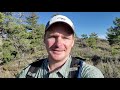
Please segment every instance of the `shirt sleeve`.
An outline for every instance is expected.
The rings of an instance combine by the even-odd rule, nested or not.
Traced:
[[[30,67],[30,65],[26,67],[20,72],[20,74],[16,77],[19,78],[26,78],[26,75]]]
[[[102,73],[97,67],[84,63],[83,65],[81,74],[82,78],[104,78],[103,74]]]

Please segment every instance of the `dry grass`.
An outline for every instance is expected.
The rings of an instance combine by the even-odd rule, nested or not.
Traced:
[[[21,72],[21,70],[27,66],[29,64],[33,62],[39,58],[44,58],[48,55],[47,54],[46,50],[42,50],[44,51],[39,51],[33,54],[28,55],[23,58],[9,62],[10,63],[7,63],[0,67],[0,77],[3,78],[15,78],[17,74]]]
[[[86,60],[85,62],[89,64],[94,65],[101,70],[105,77],[106,78],[120,78],[120,52],[118,49],[119,53],[113,56],[111,52],[111,49],[109,45],[108,46],[108,42],[104,41],[103,42],[99,41],[96,49],[94,49],[90,47],[82,47],[81,49],[81,44],[80,42],[76,42],[74,47],[71,53],[73,57],[74,56],[78,56],[82,58],[85,58]],[[44,58],[48,55],[47,54],[46,50],[40,50],[30,55],[28,55],[23,58],[9,62],[2,66],[0,66],[0,77],[3,78],[15,78],[15,77],[24,67],[33,62],[38,58]],[[92,62],[92,59],[96,54],[99,58],[100,56],[99,63],[98,60],[93,60]]]

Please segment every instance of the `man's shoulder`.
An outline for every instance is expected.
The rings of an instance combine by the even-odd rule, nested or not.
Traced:
[[[83,78],[104,78],[104,77],[101,71],[99,71],[101,70],[96,67],[92,65],[85,62],[83,62],[82,70],[82,74]]]
[[[44,60],[46,60],[46,58],[42,59],[38,59],[35,61],[26,66],[20,73],[18,76],[20,78],[25,78],[25,77],[27,73],[30,69],[30,68],[34,67],[38,68],[39,66],[40,68]]]

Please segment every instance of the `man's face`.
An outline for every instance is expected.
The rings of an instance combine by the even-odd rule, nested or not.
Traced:
[[[54,25],[51,27],[49,29],[46,33],[45,38],[44,36],[44,41],[47,51],[49,55],[49,58],[56,61],[64,60],[70,53],[72,48],[74,44],[74,38],[73,34],[69,32],[71,30],[68,30],[68,27],[62,24],[57,24],[59,25]]]

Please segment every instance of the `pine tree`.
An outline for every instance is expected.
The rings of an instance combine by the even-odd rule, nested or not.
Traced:
[[[107,38],[109,42],[110,45],[115,45],[113,44],[120,45],[120,18],[117,18],[113,21],[114,27],[111,26],[108,30],[107,34]]]
[[[87,39],[88,38],[87,34],[83,34],[80,36],[84,39]]]
[[[28,24],[27,28],[33,30],[35,29],[37,25],[37,21],[39,17],[37,15],[35,12],[31,12],[31,14],[27,17],[26,18],[26,23]]]
[[[91,47],[95,49],[97,44],[97,39],[98,37],[96,33],[92,33],[88,36],[90,37],[86,40],[89,47]]]

